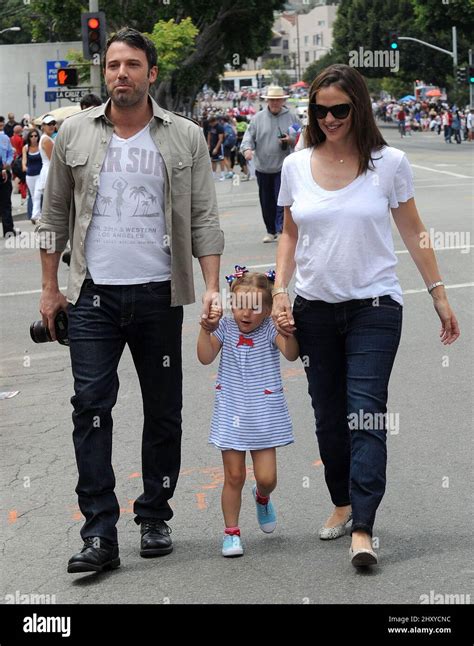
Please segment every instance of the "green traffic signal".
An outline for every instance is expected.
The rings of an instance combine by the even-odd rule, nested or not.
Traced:
[[[394,50],[398,49],[398,33],[394,31],[390,31],[392,32],[389,32],[389,41],[390,47],[393,51]]]

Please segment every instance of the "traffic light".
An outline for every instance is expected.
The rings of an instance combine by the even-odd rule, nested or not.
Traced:
[[[100,62],[100,54],[104,51],[106,43],[106,34],[105,13],[100,11],[81,14],[81,27],[83,47],[83,54],[86,59],[91,59],[95,62]],[[96,60],[98,56],[99,61]]]
[[[60,87],[68,86],[66,87],[77,86],[78,84],[78,70],[75,68],[59,68],[57,71],[57,85]]]
[[[456,71],[456,79],[458,83],[465,83],[467,79],[467,69],[464,67],[458,67]]]
[[[474,67],[470,67],[469,70],[468,78],[469,84],[474,84]]]
[[[398,33],[392,30],[389,34],[389,45],[390,49],[394,50],[398,49]]]

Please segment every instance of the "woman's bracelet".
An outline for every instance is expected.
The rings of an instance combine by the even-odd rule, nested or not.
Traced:
[[[274,288],[271,290],[272,298],[277,295],[280,294],[285,294],[289,295],[289,290],[286,288],[281,287],[279,288]]]
[[[436,287],[440,286],[444,286],[444,282],[440,281],[438,281],[433,283],[427,287],[428,293],[431,294],[431,293]]]

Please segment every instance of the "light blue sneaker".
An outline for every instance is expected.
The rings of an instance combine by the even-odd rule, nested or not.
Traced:
[[[222,553],[223,557],[232,557],[239,556],[243,555],[243,549],[240,536],[234,535],[224,534],[223,540]]]
[[[256,492],[257,488],[255,484],[252,489],[252,493],[256,504],[257,516],[258,522],[261,530],[265,533],[271,533],[275,530],[277,522],[276,513],[273,505],[270,499],[266,505],[259,504],[256,499]]]

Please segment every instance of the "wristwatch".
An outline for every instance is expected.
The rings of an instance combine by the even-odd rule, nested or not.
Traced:
[[[283,293],[288,295],[289,294],[289,290],[286,288],[281,287],[279,288],[273,288],[271,291],[272,298],[277,295]]]

